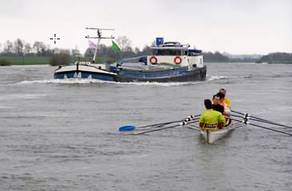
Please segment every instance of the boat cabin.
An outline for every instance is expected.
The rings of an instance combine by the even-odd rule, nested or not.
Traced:
[[[147,63],[155,65],[156,64],[170,64],[180,66],[182,66],[203,67],[203,60],[202,51],[200,50],[194,49],[190,49],[190,45],[188,44],[181,44],[178,42],[167,42],[151,47],[152,51],[152,55],[148,56],[147,57]]]

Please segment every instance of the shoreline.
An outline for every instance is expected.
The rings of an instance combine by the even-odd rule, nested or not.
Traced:
[[[253,64],[270,65],[288,65],[292,64],[292,63],[265,63],[249,62],[203,62],[206,64]],[[24,64],[15,64],[1,65],[0,63],[0,67],[19,66],[50,66],[55,67],[59,65],[51,65],[47,63],[26,63]]]

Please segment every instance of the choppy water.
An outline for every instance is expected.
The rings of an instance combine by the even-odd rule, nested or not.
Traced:
[[[197,132],[184,128],[171,129],[140,136],[126,136],[119,133],[116,128],[124,124],[146,124],[181,119],[190,114],[200,113],[203,109],[203,98],[209,98],[221,87],[227,88],[229,96],[232,100],[234,109],[256,115],[270,120],[292,125],[292,65],[227,64],[208,64],[208,81],[202,82],[161,84],[157,83],[108,83],[92,81],[68,81],[64,82],[51,79],[55,68],[47,66],[24,66],[0,67],[0,190],[148,190],[184,191],[189,190],[243,191],[262,190],[292,190],[292,141],[291,137],[260,129],[249,127],[235,130],[231,135],[213,145],[203,144]]]

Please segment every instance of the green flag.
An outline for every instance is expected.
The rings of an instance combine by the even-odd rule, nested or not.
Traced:
[[[112,47],[111,47],[113,52],[117,53],[121,52],[121,50],[119,46],[113,41],[112,42]]]

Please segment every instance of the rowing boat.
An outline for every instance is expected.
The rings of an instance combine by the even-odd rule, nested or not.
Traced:
[[[195,126],[194,124],[186,125],[186,127],[200,131],[201,136],[203,137],[208,144],[211,144],[220,139],[224,137],[230,132],[237,128],[241,127],[245,124],[243,124],[239,122],[231,122],[231,124],[226,127],[222,128],[224,129],[212,130],[204,129],[204,130],[200,128],[197,124]]]
[[[253,123],[249,123],[248,120],[254,120],[255,122],[262,123],[279,126],[279,127],[292,128],[292,126],[281,124],[247,114],[248,113],[244,113],[231,110],[237,114],[232,114],[228,124],[226,128],[220,129],[215,129],[210,126],[208,130],[206,129],[201,129],[198,124],[200,114],[188,116],[186,119],[159,123],[135,127],[134,125],[125,125],[118,128],[120,132],[133,132],[126,134],[136,135],[140,135],[144,134],[163,130],[177,127],[182,126],[199,131],[202,136],[208,144],[211,144],[227,135],[227,134],[235,129],[248,125],[248,124],[256,127],[287,135],[292,136],[292,134],[286,131],[279,130],[268,127],[258,124]]]

